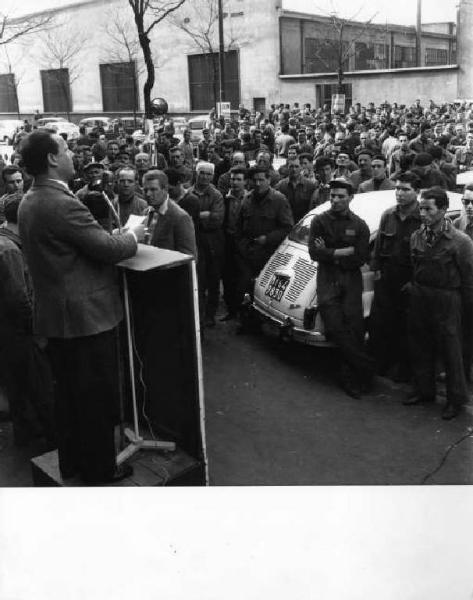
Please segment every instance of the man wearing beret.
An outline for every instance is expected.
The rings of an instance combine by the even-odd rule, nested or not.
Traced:
[[[196,184],[189,189],[199,199],[200,215],[200,223],[198,237],[198,252],[199,258],[198,265],[199,293],[202,313],[201,318],[205,318],[205,326],[210,327],[215,327],[215,317],[219,300],[219,286],[223,266],[224,252],[224,234],[223,230],[224,212],[224,203],[222,195],[212,183],[215,167],[212,163],[202,161],[197,164],[196,171]]]
[[[362,283],[361,266],[368,261],[369,253],[369,229],[366,223],[349,209],[353,194],[351,183],[343,179],[329,181],[330,191],[330,209],[314,217],[311,223],[308,246],[311,259],[318,262],[317,277],[317,287],[318,307],[323,320],[327,339],[333,342],[340,352],[341,358],[341,384],[346,393],[355,398],[359,398],[362,391],[368,391],[374,369],[373,362],[364,349],[364,328],[362,298]]]

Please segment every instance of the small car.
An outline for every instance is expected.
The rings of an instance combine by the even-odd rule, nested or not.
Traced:
[[[317,305],[316,275],[317,271],[317,263],[311,260],[308,250],[308,243],[310,224],[314,216],[328,210],[330,203],[326,202],[311,211],[298,222],[270,258],[256,279],[251,307],[262,321],[285,340],[292,340],[315,346],[331,346],[324,336],[324,326]],[[355,195],[350,205],[352,211],[366,221],[370,231],[370,240],[373,244],[382,213],[388,208],[396,204],[394,189],[364,193]],[[363,308],[365,318],[369,317],[374,290],[374,275],[367,265],[362,268],[363,284]],[[448,214],[452,219],[458,216],[462,206],[460,193],[448,192],[450,204]]]
[[[191,142],[195,147],[199,143],[202,138],[202,130],[209,127],[209,119],[208,115],[201,115],[190,118],[188,121],[188,127],[191,131]]]
[[[112,119],[109,117],[104,117],[94,116],[84,118],[79,121],[79,126],[84,126],[87,134],[88,134],[96,127],[102,127],[106,133],[113,130]]]
[[[58,134],[65,134],[67,140],[76,139],[79,137],[79,128],[76,124],[72,123],[61,117],[46,117],[40,119],[36,122],[37,128],[46,127],[50,129],[54,129]]]
[[[6,143],[7,145],[11,145],[15,134],[20,128],[20,127],[24,126],[24,122],[20,120],[4,119],[6,120],[0,120],[0,142]]]

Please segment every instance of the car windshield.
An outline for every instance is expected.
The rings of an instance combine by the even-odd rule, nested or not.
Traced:
[[[291,231],[288,236],[289,240],[299,243],[303,245],[307,246],[308,244],[310,225],[314,215],[307,215],[296,224]]]

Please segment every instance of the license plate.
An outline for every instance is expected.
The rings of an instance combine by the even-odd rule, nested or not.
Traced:
[[[273,300],[280,301],[289,283],[289,278],[277,275],[273,275],[273,276],[264,294]]]

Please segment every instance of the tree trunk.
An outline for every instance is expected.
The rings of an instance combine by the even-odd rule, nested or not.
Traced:
[[[142,49],[147,72],[147,78],[145,82],[143,90],[144,94],[144,110],[146,119],[152,119],[153,117],[151,106],[151,94],[155,81],[155,74],[150,45],[150,38],[144,33],[139,32],[139,39]]]

